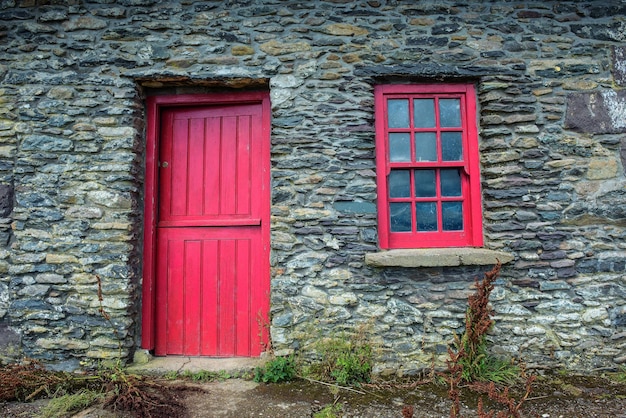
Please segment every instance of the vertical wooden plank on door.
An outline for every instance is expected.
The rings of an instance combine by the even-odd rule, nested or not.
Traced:
[[[172,189],[172,184],[171,171],[167,170],[159,170],[159,185],[160,189],[159,204],[159,216],[162,217],[167,216],[171,213]],[[174,115],[172,111],[164,112],[162,121],[161,132],[164,137],[172,137],[174,129]],[[172,147],[173,141],[161,141],[160,145],[159,160],[159,165],[162,166],[164,162],[172,162]]]
[[[201,355],[215,355],[218,351],[218,334],[216,325],[218,321],[219,298],[218,293],[219,261],[219,247],[217,239],[207,239],[203,241],[203,274],[202,299],[201,320],[202,322]]]
[[[251,296],[250,305],[251,331],[251,335],[256,335],[256,344],[251,344],[251,356],[256,356],[260,355],[264,348],[263,344],[267,342],[268,335],[267,322],[267,307],[266,303],[269,296],[269,288],[268,283],[266,283],[262,274],[256,273],[262,270],[263,260],[251,254],[249,283]],[[253,239],[253,252],[258,248],[262,248],[263,242],[262,236],[259,232]]]
[[[252,144],[251,137],[251,117],[246,115],[238,116],[237,131],[237,142],[236,181],[235,192],[236,204],[235,213],[238,215],[248,215],[251,213],[250,202],[252,190],[249,189],[252,183],[251,174],[251,156],[253,151],[251,148]]]
[[[183,308],[184,322],[184,337],[183,352],[187,355],[200,355],[200,350],[201,330],[200,326],[202,305],[203,302],[201,298],[203,278],[202,273],[202,241],[195,239],[184,239],[184,291],[183,296],[184,304]]]
[[[156,355],[165,355],[167,352],[166,340],[164,337],[167,333],[167,322],[168,324],[167,305],[168,291],[167,287],[169,280],[169,269],[167,257],[169,243],[166,238],[164,230],[159,230],[157,236],[157,244],[156,271],[158,275],[158,279],[155,284],[156,290],[155,306],[162,308],[155,310],[156,321],[155,338],[155,345],[154,347]]]
[[[220,178],[221,168],[220,164],[222,151],[221,142],[222,131],[221,118],[215,117],[209,117],[205,119],[205,125],[206,133],[204,181],[205,188],[203,194],[205,211],[204,215],[216,215],[220,213],[219,208]]]
[[[189,120],[188,149],[188,172],[187,176],[188,190],[187,215],[203,215],[204,211],[203,205],[204,201],[202,197],[204,193],[204,170],[205,172],[204,158],[205,130],[204,132],[205,123],[203,118],[194,118]]]
[[[183,354],[184,329],[183,325],[184,277],[184,244],[181,240],[176,240],[175,236],[178,231],[167,231],[164,238],[167,246],[166,258],[167,268],[167,298],[166,302],[167,318],[167,326],[166,330],[167,342],[167,352],[171,354]]]
[[[236,157],[237,143],[237,117],[224,117],[222,121],[221,153],[220,176],[220,190],[219,194],[220,206],[219,214],[235,214],[235,203],[237,192],[236,185],[237,155]]]
[[[231,239],[220,239],[219,258],[220,272],[218,280],[219,303],[218,310],[218,330],[219,340],[218,355],[223,356],[230,356],[234,355],[234,341],[236,337],[235,322],[235,293],[236,251],[235,240]]]
[[[170,215],[187,215],[188,211],[189,189],[188,177],[189,173],[188,165],[189,147],[189,124],[187,119],[175,119],[173,125],[174,129],[173,132],[171,161],[169,161],[167,167],[171,173],[170,182],[171,180]]]
[[[250,258],[251,256],[250,239],[238,239],[236,242],[236,255],[237,259],[236,268],[236,292],[237,296],[236,301],[236,350],[235,354],[239,356],[250,356],[251,333],[250,320],[250,288],[249,284],[251,271],[250,270]]]

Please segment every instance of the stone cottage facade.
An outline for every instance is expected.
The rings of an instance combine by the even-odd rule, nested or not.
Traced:
[[[164,194],[166,174],[164,141],[177,141],[176,117],[200,104],[211,111],[250,102],[260,110],[245,126],[267,140],[260,149],[260,216],[233,226],[262,229],[259,247],[251,252],[252,278],[268,279],[257,295],[261,324],[253,325],[257,311],[248,307],[248,328],[270,333],[272,349],[280,355],[304,349],[315,338],[361,327],[377,349],[376,371],[410,373],[442,361],[454,333],[462,332],[466,298],[474,282],[499,259],[504,265],[492,297],[497,322],[490,336],[495,354],[522,359],[530,365],[592,371],[626,363],[626,5],[625,1],[506,1],[286,0],[168,1],[146,0],[0,0],[0,353],[3,362],[31,356],[59,369],[90,367],[103,359],[130,358],[139,350],[152,350],[171,333],[161,314],[171,308],[170,299],[160,299],[159,274],[174,268],[178,251],[159,253]],[[446,248],[446,234],[439,245],[417,238],[412,245],[381,244],[381,236],[394,236],[419,218],[420,192],[410,192],[411,205],[396,197],[389,175],[402,166],[407,173],[421,170],[412,138],[424,132],[417,125],[419,99],[443,107],[447,100],[463,112],[463,146],[476,147],[475,162],[443,163],[429,170],[438,183],[446,170],[479,186],[469,192],[475,241]],[[395,106],[411,106],[411,132],[390,121]],[[441,113],[430,138],[451,133]],[[407,151],[407,163],[394,163],[396,146]],[[406,206],[407,223],[392,224]],[[449,204],[439,193],[432,206]],[[163,354],[178,353],[166,342]]]

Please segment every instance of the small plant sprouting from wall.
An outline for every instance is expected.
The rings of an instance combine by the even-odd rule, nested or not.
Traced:
[[[501,265],[499,261],[490,272],[486,272],[482,281],[476,280],[476,291],[468,297],[468,306],[465,317],[465,330],[461,337],[456,336],[453,343],[454,349],[448,348],[449,355],[446,379],[449,385],[448,396],[452,402],[450,417],[455,418],[460,416],[460,384],[465,381],[471,390],[488,395],[489,399],[507,409],[497,413],[484,410],[482,396],[478,402],[478,418],[499,418],[520,417],[520,409],[530,393],[535,376],[531,376],[526,379],[525,393],[518,402],[510,395],[508,386],[501,390],[495,385],[510,384],[519,379],[523,373],[521,368],[510,361],[497,358],[488,353],[486,335],[493,326],[494,322],[492,318],[493,311],[489,305],[489,298],[501,269]]]
[[[476,291],[468,297],[468,306],[465,317],[465,330],[460,337],[456,336],[453,344],[456,351],[456,356],[450,355],[454,362],[461,366],[461,379],[467,382],[480,381],[500,383],[513,383],[520,375],[521,369],[510,361],[500,359],[489,354],[487,349],[486,334],[493,327],[494,321],[492,317],[493,311],[489,305],[489,299],[502,265],[498,262],[491,271],[486,273],[482,281],[476,280]]]

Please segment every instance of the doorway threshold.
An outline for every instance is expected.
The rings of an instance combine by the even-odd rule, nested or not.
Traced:
[[[260,366],[266,361],[264,357],[257,358],[243,357],[221,358],[178,356],[154,357],[146,352],[140,352],[135,355],[133,363],[128,367],[128,371],[139,374],[156,375],[162,375],[174,372],[181,373],[187,371],[193,373],[204,371],[229,374],[235,375],[251,371]]]

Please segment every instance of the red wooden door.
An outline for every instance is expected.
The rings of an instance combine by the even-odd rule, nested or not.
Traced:
[[[166,108],[161,111],[159,157],[159,192],[156,240],[156,330],[155,355],[223,356],[258,356],[267,337],[263,325],[268,309],[267,302],[269,290],[266,268],[267,246],[262,234],[269,232],[262,225],[269,200],[269,188],[264,179],[265,161],[262,103]]]

